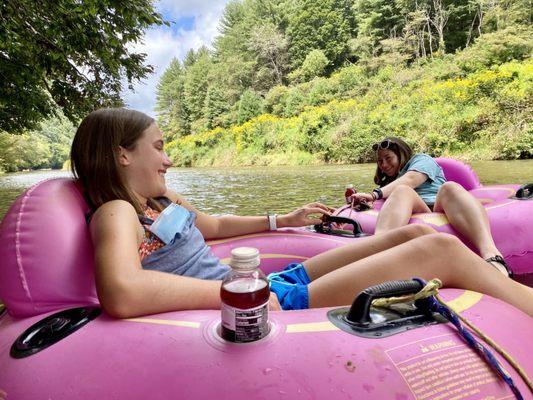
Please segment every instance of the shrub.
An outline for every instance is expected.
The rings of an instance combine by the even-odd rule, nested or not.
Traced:
[[[257,93],[250,89],[247,89],[241,96],[239,102],[237,118],[237,123],[241,124],[251,119],[252,118],[261,114],[263,107],[263,100],[261,96]]]
[[[335,82],[330,79],[322,78],[316,78],[311,81],[311,87],[308,94],[307,99],[307,104],[314,106],[326,103],[334,99],[339,87],[335,86]]]
[[[265,112],[274,114],[280,116],[283,114],[284,110],[285,97],[286,97],[289,90],[286,86],[276,85],[266,94],[264,102],[264,108]]]
[[[329,60],[321,50],[315,49],[308,53],[301,67],[289,74],[288,78],[292,82],[297,83],[306,82],[316,77],[323,76],[329,63]]]
[[[475,71],[484,68],[505,63],[514,60],[523,60],[531,56],[533,45],[531,38],[533,35],[533,29],[524,27],[517,27],[513,26],[495,32],[482,34],[471,47],[464,50],[456,57],[456,62],[466,71]]]
[[[283,112],[283,116],[290,117],[298,114],[302,112],[304,108],[306,103],[306,99],[303,92],[300,88],[296,87],[288,92],[284,99],[285,101]]]
[[[364,94],[368,87],[367,84],[368,79],[363,68],[357,65],[351,65],[342,69],[337,73],[333,75],[331,79],[337,80],[338,84],[338,90],[342,97],[356,96],[359,95]]]

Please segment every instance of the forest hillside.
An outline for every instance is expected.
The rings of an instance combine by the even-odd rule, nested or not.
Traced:
[[[174,60],[161,78],[158,88],[158,121],[166,136],[170,156],[177,166],[238,165],[267,165],[365,162],[371,158],[370,145],[386,135],[402,136],[418,150],[437,156],[449,155],[465,159],[513,159],[533,157],[533,134],[531,127],[533,79],[531,9],[528,1],[444,0],[300,0],[296,1],[234,0],[227,5],[220,26],[220,33],[211,49],[191,50],[183,61]]]

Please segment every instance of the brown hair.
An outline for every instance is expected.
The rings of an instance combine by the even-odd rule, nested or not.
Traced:
[[[398,157],[399,163],[399,171],[403,168],[411,158],[413,154],[411,147],[403,140],[399,138],[395,137],[387,137],[378,143],[381,143],[388,140],[390,143],[387,149],[392,151]],[[395,180],[397,176],[390,177],[383,173],[378,166],[374,177],[374,182],[381,187],[382,187]],[[376,153],[379,151],[379,147]]]
[[[138,214],[143,214],[142,207],[136,197],[122,181],[117,170],[119,146],[132,151],[144,131],[154,123],[154,119],[141,112],[122,108],[106,108],[94,111],[84,118],[77,130],[72,144],[70,156],[72,171],[83,187],[85,197],[90,207],[94,211],[103,204],[109,201],[119,199],[124,200],[132,204]],[[149,204],[160,210],[160,206],[149,198]]]

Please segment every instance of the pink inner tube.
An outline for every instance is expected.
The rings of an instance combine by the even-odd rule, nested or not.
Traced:
[[[472,190],[482,186],[476,173],[470,166],[458,160],[443,157],[435,159],[435,160],[442,168],[447,181],[457,182],[467,190]]]
[[[341,330],[328,319],[329,308],[271,313],[271,332],[266,338],[254,343],[237,345],[226,342],[219,336],[220,310],[179,311],[123,320],[114,319],[103,313],[78,330],[39,352],[17,360],[10,353],[13,344],[25,330],[54,312],[79,306],[98,306],[94,283],[94,260],[85,218],[88,209],[73,181],[66,179],[56,179],[37,184],[16,200],[0,226],[0,258],[0,295],[9,311],[0,315],[0,398],[6,393],[8,399],[32,399],[43,398],[64,399],[109,398],[124,399],[215,398],[219,399],[324,398],[394,399],[398,400],[470,398],[510,398],[512,392],[461,339],[450,324],[430,325],[379,339],[367,339]],[[478,293],[445,288],[440,294],[458,311],[504,347],[530,375],[533,371],[530,317],[500,301]],[[301,261],[321,252],[359,239],[321,235],[304,230],[283,230],[212,241],[213,251],[223,259],[228,258],[232,247],[252,246],[260,248],[263,268],[267,272],[279,269],[292,261]],[[507,362],[496,355],[522,392],[527,395],[528,390],[524,382]],[[52,331],[63,324],[63,318],[55,317],[45,330]]]
[[[220,321],[220,310],[206,310],[173,312],[125,320],[117,320],[103,314],[72,334],[38,353],[22,359],[14,359],[9,354],[10,347],[22,332],[46,315],[16,319],[7,314],[0,318],[0,391],[7,392],[7,399],[40,399],[69,400],[95,398],[106,399],[253,399],[399,399],[403,400],[468,398],[473,399],[513,399],[511,391],[461,339],[450,324],[439,324],[411,330],[381,339],[362,338],[337,329],[327,319],[328,308],[302,311],[274,312],[270,315],[271,333],[261,341],[241,345],[224,342],[217,331]],[[472,292],[445,289],[440,293],[461,310],[463,315],[500,344],[531,375],[533,368],[530,317],[498,300]],[[524,382],[507,362],[495,354],[526,398],[529,392]]]
[[[63,308],[81,304],[98,304],[94,281],[94,260],[92,244],[85,220],[85,216],[89,209],[80,192],[72,180],[63,178],[45,181],[37,184],[21,195],[11,207],[0,225],[0,257],[2,264],[0,271],[0,297],[13,315],[20,316],[31,316]]]

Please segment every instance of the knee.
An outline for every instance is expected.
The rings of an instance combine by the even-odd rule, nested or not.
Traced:
[[[456,237],[452,235],[444,233],[433,233],[420,238],[424,241],[423,246],[426,250],[433,257],[446,257],[448,260],[457,251],[462,247],[461,241]]]
[[[445,182],[440,188],[438,192],[439,197],[442,198],[453,198],[465,193],[466,191],[461,185],[455,182],[454,182],[448,181],[450,182]]]
[[[392,192],[388,197],[388,199],[395,198],[399,198],[403,200],[403,201],[407,198],[412,198],[414,199],[418,195],[414,189],[409,186],[405,185],[397,185]]]
[[[453,261],[460,259],[461,245],[460,241],[454,236],[443,233],[435,233],[420,237],[410,242],[412,245],[413,252],[416,252],[416,258],[421,264],[424,270],[425,278],[430,279],[437,277],[446,285],[453,284],[460,275],[463,265]]]
[[[427,225],[415,223],[416,224],[411,224],[404,226],[400,228],[402,234],[406,236],[410,240],[415,239],[420,237],[438,233],[434,229]]]

